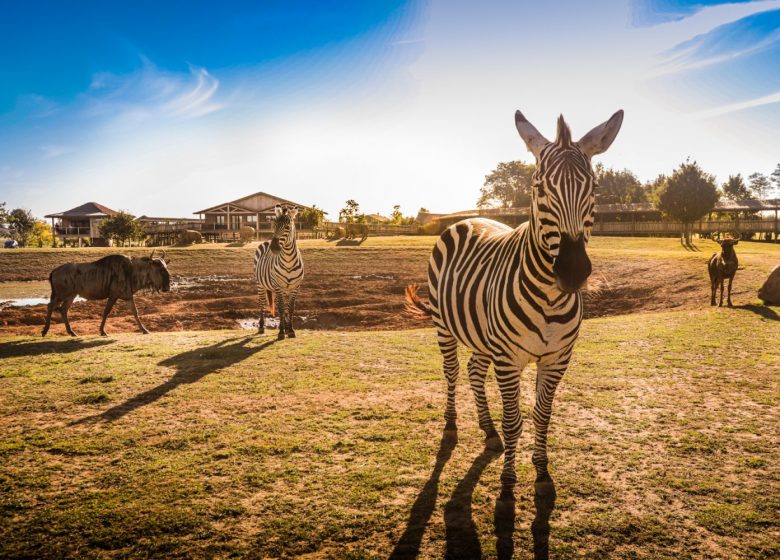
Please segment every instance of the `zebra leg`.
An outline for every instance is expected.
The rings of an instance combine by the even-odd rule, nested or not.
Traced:
[[[460,367],[457,354],[457,341],[452,335],[445,331],[438,331],[438,338],[439,347],[443,357],[443,367],[445,376],[447,383],[447,402],[445,412],[445,432],[452,436],[457,436],[457,419],[455,398],[456,390],[456,385]]]
[[[293,315],[295,307],[295,302],[297,293],[294,292],[288,295],[287,308],[287,327],[286,325],[287,336],[290,338],[295,338],[296,336],[295,332],[293,328]]]
[[[547,436],[552,410],[552,405],[556,389],[568,366],[568,358],[564,364],[539,365],[537,369],[536,394],[536,399],[533,411],[533,418],[535,433],[534,448],[532,458],[537,474],[536,483],[552,482],[548,469],[547,444]]]
[[[517,479],[515,469],[515,461],[517,444],[522,431],[523,420],[520,410],[519,396],[520,390],[520,375],[526,363],[521,364],[494,359],[495,371],[501,394],[503,407],[502,426],[505,449],[503,470],[501,475],[502,489],[499,497],[499,501],[514,501],[514,489]]]
[[[727,303],[728,307],[732,307],[733,306],[731,298],[733,276],[729,278],[728,282]]]
[[[275,293],[276,297],[276,307],[278,311],[279,325],[278,340],[283,340],[285,337],[285,314],[284,299],[283,295],[281,291],[277,289]]]
[[[490,363],[490,359],[487,355],[474,353],[469,360],[468,365],[469,380],[475,399],[479,421],[480,428],[485,432],[486,439],[485,444],[488,449],[499,451],[503,450],[503,445],[500,437],[497,432],[490,413],[485,393],[485,384],[486,376]]]
[[[267,307],[270,303],[267,296],[267,291],[262,287],[258,283],[258,299],[260,311],[259,319],[258,324],[258,334],[264,334],[265,311]]]

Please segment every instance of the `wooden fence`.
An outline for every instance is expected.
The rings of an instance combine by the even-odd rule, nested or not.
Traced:
[[[615,222],[597,222],[593,226],[592,234],[597,235],[634,236],[674,236],[680,234],[682,227],[679,222],[667,221],[637,221]],[[756,234],[763,234],[770,233],[777,239],[780,229],[777,219],[771,218],[745,219],[704,221],[695,222],[692,229],[693,233],[698,234],[710,235],[716,233],[737,232],[743,235],[751,233]]]

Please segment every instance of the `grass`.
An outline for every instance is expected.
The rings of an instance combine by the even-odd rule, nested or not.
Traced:
[[[530,556],[534,473],[530,463],[533,424],[527,420],[518,456],[519,485],[514,523],[499,530],[493,519],[501,462],[485,455],[465,374],[461,376],[458,396],[460,441],[449,456],[440,449],[444,390],[434,333],[430,329],[399,332],[344,333],[300,331],[298,339],[281,342],[231,331],[121,335],[107,339],[11,338],[0,339],[0,529],[2,557],[130,557],[387,558],[396,544],[419,545],[420,558],[437,558],[466,542],[489,558],[513,545],[517,557]],[[551,466],[559,497],[551,518],[551,554],[557,558],[764,558],[780,554],[780,323],[748,307],[623,316],[585,321],[573,362],[556,398],[550,441]],[[526,419],[532,399],[533,369],[524,374],[522,396]],[[488,384],[494,416],[501,414],[495,383]]]

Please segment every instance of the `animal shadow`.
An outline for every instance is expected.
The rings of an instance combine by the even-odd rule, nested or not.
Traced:
[[[19,341],[0,343],[0,358],[10,358],[24,356],[35,356],[53,353],[69,353],[87,349],[100,347],[111,344],[115,341],[103,339],[85,340],[69,338],[64,340],[58,340],[54,339],[45,341]]]
[[[429,478],[418,495],[411,509],[404,532],[394,548],[389,558],[393,560],[397,560],[417,558],[424,532],[434,510],[438,494],[439,479],[445,466],[451,457],[452,452],[457,443],[457,438],[444,434],[440,442],[440,446],[436,456],[436,462]]]
[[[354,239],[342,238],[335,244],[338,246],[360,246],[366,239]]]
[[[733,306],[734,309],[738,309],[750,311],[766,319],[776,321],[780,321],[780,315],[774,310],[770,307],[765,305],[746,304],[744,305]],[[2,351],[0,351],[0,356],[2,355]]]
[[[693,252],[701,252],[701,249],[700,249],[695,245],[691,242],[690,243],[682,239],[681,240],[681,245],[687,250]]]
[[[550,478],[549,480],[536,483],[534,501],[536,512],[531,528],[534,546],[534,560],[547,560],[549,557],[549,544],[550,528],[549,519],[554,508],[557,495],[556,494],[554,482]]]
[[[158,365],[176,368],[176,372],[171,378],[159,385],[135,396],[99,414],[89,416],[73,422],[69,425],[75,425],[101,421],[111,421],[116,420],[141,407],[152,403],[183,384],[195,383],[207,375],[216,371],[240,362],[261,351],[275,343],[277,339],[272,339],[257,345],[248,345],[257,338],[253,336],[244,336],[225,340],[205,348],[197,348],[184,352],[161,361]]]

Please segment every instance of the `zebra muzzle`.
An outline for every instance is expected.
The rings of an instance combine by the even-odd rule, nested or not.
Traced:
[[[574,293],[583,288],[592,271],[592,266],[586,250],[584,235],[580,233],[575,239],[567,234],[562,234],[558,255],[553,265],[553,270],[559,290],[568,293]]]

